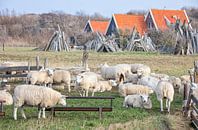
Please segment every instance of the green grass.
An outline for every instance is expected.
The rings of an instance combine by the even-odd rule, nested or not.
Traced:
[[[0,119],[0,129],[22,130],[25,129],[42,129],[40,130],[49,129],[77,129],[106,129],[108,128],[113,130],[116,129],[125,129],[123,128],[142,130],[146,129],[150,130],[157,129],[155,130],[172,129],[189,129],[187,124],[182,117],[181,114],[182,97],[176,92],[171,108],[171,114],[169,115],[160,113],[160,105],[156,98],[155,94],[152,94],[151,97],[153,103],[153,107],[151,110],[137,109],[128,109],[122,107],[123,97],[120,97],[117,91],[101,93],[96,93],[97,96],[112,96],[116,98],[113,102],[113,112],[103,113],[103,120],[98,120],[98,112],[57,112],[56,117],[52,118],[49,112],[47,112],[47,119],[37,119],[37,108],[25,107],[25,112],[28,120],[24,120],[21,116],[20,111],[18,111],[18,120],[14,122],[12,115],[12,106],[5,106],[6,117]],[[162,55],[158,53],[130,52],[104,53],[97,53],[91,51],[89,54],[89,59],[88,63],[92,71],[98,71],[98,66],[103,63],[106,62],[112,65],[120,63],[141,63],[146,64],[150,66],[153,72],[159,73],[163,73],[171,75],[180,76],[184,74],[187,74],[187,70],[193,66],[194,60],[198,59],[198,55],[188,56],[184,56]],[[82,55],[82,51],[62,52],[61,53],[53,52],[33,51],[33,48],[6,48],[4,52],[0,50],[0,61],[30,61],[32,65],[35,64],[35,58],[37,55],[40,56],[41,63],[43,64],[44,58],[48,57],[49,63],[49,67],[69,67],[79,65]],[[91,99],[89,100],[68,100],[67,102],[68,106],[98,106],[108,105],[108,101]],[[69,96],[79,96],[74,90],[69,94],[65,91],[61,92]],[[12,87],[20,83],[19,81],[13,83]]]

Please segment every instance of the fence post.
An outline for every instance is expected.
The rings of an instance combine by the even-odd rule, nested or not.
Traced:
[[[194,64],[194,82],[197,83],[198,83],[198,61],[195,61]]]
[[[30,62],[28,60],[28,74],[30,71]]]
[[[48,66],[48,58],[45,58],[44,63],[44,68],[45,70]]]
[[[39,69],[39,63],[40,59],[39,61],[39,56],[36,56],[36,67],[38,71]]]

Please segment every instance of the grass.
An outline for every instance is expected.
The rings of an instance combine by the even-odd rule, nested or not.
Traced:
[[[57,112],[56,117],[51,118],[50,113],[47,112],[48,119],[37,119],[37,108],[25,107],[25,112],[28,119],[26,120],[22,119],[20,112],[18,114],[19,119],[16,121],[13,120],[12,113],[12,106],[5,106],[6,116],[0,119],[0,129],[12,129],[10,130],[19,129],[42,129],[40,130],[49,129],[86,129],[109,129],[113,130],[118,129],[136,129],[140,130],[145,129],[151,130],[156,129],[164,130],[169,129],[190,129],[186,120],[182,117],[181,113],[182,97],[177,92],[175,95],[174,100],[171,107],[171,114],[169,115],[159,113],[160,106],[154,94],[151,97],[153,104],[152,110],[136,109],[127,109],[122,107],[123,98],[119,96],[118,92],[115,90],[111,92],[99,93],[95,94],[98,96],[113,96],[116,98],[113,102],[113,112],[108,113],[104,113],[103,120],[98,120],[98,112]],[[96,72],[99,71],[98,66],[103,63],[106,62],[112,65],[120,63],[141,63],[146,64],[150,66],[153,72],[159,73],[163,73],[171,75],[179,76],[185,74],[187,74],[187,70],[192,67],[193,67],[193,63],[198,57],[197,55],[189,56],[184,56],[162,55],[158,53],[130,52],[103,53],[89,52],[89,59],[88,63],[91,70]],[[33,48],[6,48],[4,52],[0,50],[0,61],[30,61],[32,65],[35,64],[35,58],[37,55],[40,56],[41,63],[43,64],[44,58],[48,57],[49,63],[49,67],[69,67],[79,65],[82,55],[82,51],[62,52],[61,53],[53,52],[34,51]],[[68,100],[68,106],[87,106],[108,105],[108,101],[86,100]],[[77,94],[74,90],[69,94],[65,91],[61,92],[67,95],[73,95],[77,96]],[[14,86],[21,82],[14,82],[12,86]]]

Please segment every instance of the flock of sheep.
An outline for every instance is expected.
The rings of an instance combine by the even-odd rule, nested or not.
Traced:
[[[17,109],[20,108],[21,110],[22,117],[26,119],[25,112],[24,114],[23,108],[25,105],[36,106],[39,108],[38,118],[40,118],[42,112],[42,118],[45,118],[45,108],[55,106],[56,104],[60,104],[66,107],[66,96],[54,89],[54,83],[61,83],[68,88],[68,92],[71,92],[71,82],[75,83],[73,90],[79,92],[80,96],[88,96],[90,91],[93,97],[95,92],[111,91],[113,87],[118,90],[119,94],[124,97],[123,107],[138,107],[148,109],[152,109],[152,101],[149,96],[151,94],[155,92],[157,99],[160,103],[161,113],[163,110],[163,99],[166,99],[166,107],[169,113],[170,111],[170,105],[174,98],[174,89],[179,89],[180,94],[183,94],[184,83],[190,85],[190,77],[187,75],[181,76],[180,78],[173,76],[169,76],[165,74],[161,74],[151,73],[151,69],[149,66],[142,64],[119,64],[112,66],[106,64],[100,65],[100,73],[90,72],[86,72],[75,74],[68,70],[60,69],[42,69],[39,71],[35,71],[29,72],[27,76],[27,80],[26,84],[16,86],[14,90],[13,96],[4,90],[0,90],[0,99],[4,100],[6,101],[5,105],[9,105],[14,104],[14,110],[13,115],[15,120],[17,120]]]

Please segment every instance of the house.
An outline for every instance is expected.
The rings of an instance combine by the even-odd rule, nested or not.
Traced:
[[[164,30],[168,29],[168,27],[166,23],[167,22],[171,23],[171,24],[176,22],[176,19],[181,19],[179,20],[183,23],[184,21],[189,22],[189,19],[187,15],[185,10],[164,10],[154,9],[150,9],[150,10],[146,16],[145,21],[147,25],[148,29]]]
[[[113,15],[108,26],[106,31],[106,35],[111,35],[116,33],[123,32],[125,34],[131,34],[129,33],[133,30],[134,26],[135,28],[141,35],[145,33],[147,29],[146,24],[144,20],[144,15],[136,15],[120,14],[113,14]]]
[[[108,21],[103,21],[89,20],[85,26],[84,31],[85,32],[99,32],[103,34],[105,34],[108,24]]]

